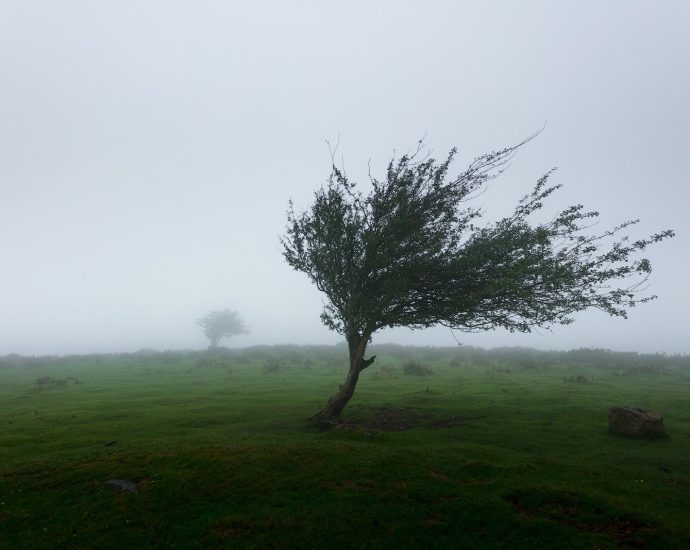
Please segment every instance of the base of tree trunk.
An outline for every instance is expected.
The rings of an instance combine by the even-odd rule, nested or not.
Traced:
[[[330,398],[322,410],[310,418],[311,423],[323,430],[328,429],[340,423],[340,416],[343,410],[352,397],[359,373],[359,370],[351,370],[348,375],[344,384],[340,386],[337,393]]]
[[[324,432],[329,430],[341,424],[342,423],[341,419],[337,417],[333,417],[329,418],[323,417],[319,414],[313,416],[308,418],[307,423],[307,429],[314,430],[320,432]]]
[[[324,430],[328,429],[340,423],[340,415],[349,398],[345,399],[341,389],[337,394],[330,398],[328,402],[320,412],[310,417],[310,423],[314,426]]]
[[[338,391],[328,401],[322,410],[318,413],[310,418],[310,423],[320,430],[326,430],[340,423],[340,415],[352,397],[359,377],[360,373],[374,362],[376,355],[368,359],[364,359],[364,354],[368,340],[368,336],[365,336],[358,341],[354,342],[349,342],[350,354],[350,368],[343,384],[339,386]]]

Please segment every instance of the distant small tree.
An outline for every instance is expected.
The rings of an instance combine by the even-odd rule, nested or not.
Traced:
[[[226,309],[219,311],[212,311],[196,321],[196,324],[201,327],[205,335],[209,340],[209,349],[216,349],[220,340],[223,338],[235,335],[248,333],[247,329],[237,312]]]
[[[627,309],[655,297],[636,295],[652,270],[648,259],[634,257],[649,245],[674,235],[670,229],[634,242],[616,235],[638,221],[628,221],[599,234],[590,234],[591,220],[599,213],[584,211],[581,205],[570,206],[545,223],[535,223],[529,216],[541,209],[545,199],[561,186],[547,184],[551,171],[538,180],[532,192],[521,199],[512,214],[496,222],[477,227],[482,210],[465,205],[489,182],[503,171],[514,154],[529,139],[519,145],[477,157],[458,177],[447,176],[457,150],[453,149],[442,163],[422,155],[422,142],[414,153],[391,159],[383,181],[371,178],[371,191],[364,196],[334,163],[328,183],[316,192],[314,204],[305,212],[296,213],[290,201],[286,233],[281,240],[284,258],[294,269],[305,273],[327,298],[321,318],[325,325],[346,337],[351,364],[345,381],[314,420],[330,422],[338,418],[352,396],[361,372],[373,363],[376,356],[364,359],[366,348],[376,330],[399,326],[419,328],[441,325],[464,331],[479,331],[498,327],[527,333],[534,327],[572,323],[572,313],[591,308],[625,318]]]

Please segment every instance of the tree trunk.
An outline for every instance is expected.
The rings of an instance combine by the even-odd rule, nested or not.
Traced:
[[[329,424],[333,424],[337,422],[343,410],[352,397],[359,377],[360,373],[374,362],[375,356],[365,360],[364,355],[369,339],[369,335],[359,335],[348,339],[349,357],[350,367],[344,383],[340,385],[336,394],[330,398],[322,410],[311,418],[312,421],[320,425]]]

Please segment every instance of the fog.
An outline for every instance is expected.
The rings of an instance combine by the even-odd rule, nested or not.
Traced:
[[[460,172],[475,156],[518,142],[546,124],[542,134],[523,148],[510,167],[476,202],[485,208],[487,222],[505,214],[553,165],[559,168],[551,181],[565,185],[543,208],[547,213],[577,202],[600,212],[596,232],[638,216],[632,235],[639,238],[672,227],[678,236],[653,247],[647,255],[654,266],[648,291],[660,297],[631,311],[628,321],[591,311],[576,316],[576,324],[526,335],[494,331],[472,335],[439,327],[415,332],[403,328],[376,334],[375,342],[429,345],[526,346],[547,349],[594,347],[645,352],[689,353],[690,262],[688,258],[690,145],[689,3],[683,2],[379,2],[334,3],[123,1],[113,2],[8,0],[0,4],[0,353],[57,354],[206,347],[206,340],[194,321],[211,310],[228,307],[241,313],[251,332],[227,341],[227,345],[335,343],[342,339],[321,325],[322,296],[303,274],[292,271],[283,260],[279,243],[290,197],[303,210],[329,174],[331,158],[325,140],[340,141],[338,155],[352,179],[366,186],[369,161],[373,175],[381,175],[392,154],[413,148],[421,137],[440,158],[454,145],[460,149],[452,172]]]

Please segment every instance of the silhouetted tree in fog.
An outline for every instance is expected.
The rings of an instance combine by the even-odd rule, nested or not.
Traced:
[[[286,233],[281,240],[284,258],[294,269],[306,273],[327,299],[321,318],[325,325],[345,336],[349,351],[349,370],[344,383],[313,420],[330,422],[337,419],[353,394],[360,373],[374,362],[375,357],[365,358],[366,348],[377,329],[400,326],[419,328],[442,325],[466,332],[502,327],[512,331],[529,332],[532,328],[573,322],[570,314],[593,307],[612,315],[626,317],[626,309],[655,298],[635,294],[651,271],[650,261],[635,256],[651,244],[673,236],[671,229],[634,242],[619,234],[638,220],[625,222],[600,234],[588,234],[589,222],[599,213],[585,211],[581,205],[570,206],[545,223],[530,222],[530,215],[542,208],[544,200],[561,186],[548,184],[552,170],[538,180],[533,191],[519,201],[513,213],[497,222],[478,227],[481,211],[465,204],[506,168],[508,161],[524,143],[478,157],[457,177],[447,175],[456,152],[454,148],[442,163],[422,155],[422,141],[415,152],[390,161],[383,181],[371,178],[371,191],[364,196],[334,163],[328,183],[316,192],[314,202],[306,212],[296,213],[290,200]]]
[[[249,333],[237,312],[226,309],[221,311],[212,311],[196,321],[197,325],[201,327],[205,335],[209,340],[209,349],[214,349],[218,347],[219,341],[223,338],[235,335]]]

